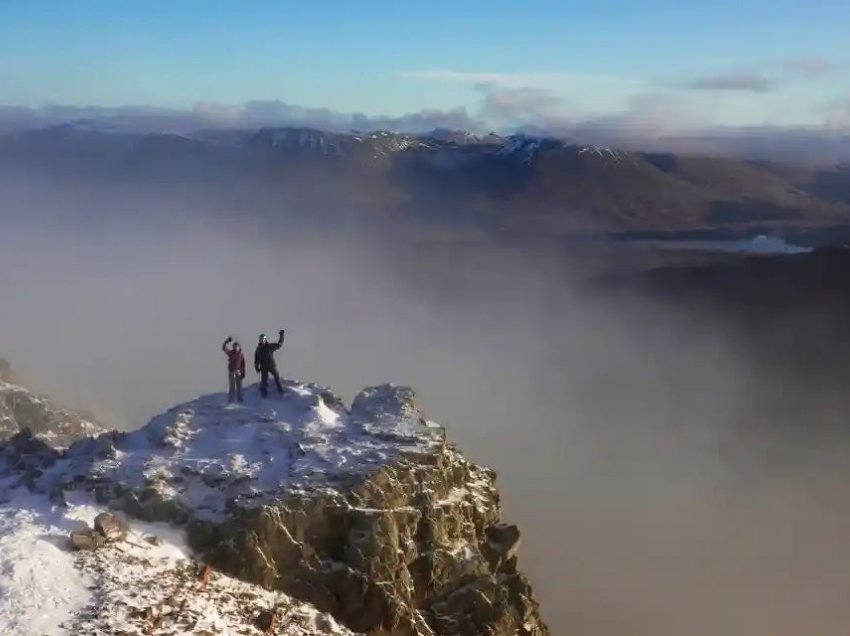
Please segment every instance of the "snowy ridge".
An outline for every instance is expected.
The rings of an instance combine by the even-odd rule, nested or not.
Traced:
[[[579,146],[577,150],[577,154],[582,155],[594,155],[604,159],[611,159],[617,161],[625,160],[629,158],[629,153],[615,149],[592,145],[586,145],[584,146]]]
[[[496,153],[497,156],[519,156],[524,164],[530,164],[533,160],[543,144],[544,140],[523,135],[514,135],[506,139]]]
[[[410,148],[429,148],[428,144],[413,136],[398,134],[387,131],[377,131],[368,135],[368,139],[372,141],[377,155],[389,154],[406,150]]]
[[[256,136],[261,142],[278,149],[296,149],[309,151],[324,155],[344,156],[348,154],[367,153],[375,159],[412,148],[427,149],[431,147],[426,141],[415,136],[394,133],[386,131],[378,131],[367,134],[346,134],[327,132],[316,129],[302,128],[276,128],[261,130]]]
[[[330,136],[318,130],[308,129],[294,129],[286,128],[269,131],[269,141],[272,147],[286,146],[293,145],[301,148],[320,151],[322,154],[333,155],[338,155],[342,154],[342,148]]]
[[[299,127],[282,127],[278,128],[263,128],[242,138],[238,133],[229,137],[210,133],[183,135],[158,135],[165,139],[178,139],[216,146],[237,147],[244,144],[272,150],[279,157],[290,155],[315,155],[329,157],[355,157],[367,162],[377,161],[410,151],[414,157],[444,168],[475,161],[485,161],[495,158],[516,161],[524,165],[531,165],[541,151],[562,149],[580,155],[593,156],[608,160],[634,162],[634,158],[624,151],[592,145],[577,146],[562,139],[523,133],[501,136],[491,133],[483,137],[464,131],[437,129],[427,134],[410,134],[381,130],[366,133],[356,132],[346,133]]]
[[[542,149],[573,149],[577,155],[591,155],[616,161],[627,161],[630,157],[627,152],[616,149],[592,145],[574,146],[562,140],[519,133],[503,137],[492,134],[482,138],[468,132],[437,129],[426,135],[413,135],[384,131],[377,131],[366,134],[343,134],[303,128],[264,129],[258,135],[273,147],[285,147],[309,150],[328,155],[339,155],[367,151],[372,160],[411,149],[429,151],[438,154],[437,162],[446,166],[477,158],[496,157],[516,159],[526,165],[530,165]]]
[[[130,489],[153,488],[201,518],[221,520],[233,504],[260,505],[286,492],[325,487],[373,472],[407,452],[427,452],[445,443],[441,428],[426,424],[415,409],[399,403],[408,396],[398,387],[380,387],[362,392],[355,400],[350,411],[327,388],[285,380],[282,396],[272,391],[267,399],[261,398],[256,387],[246,388],[244,405],[228,405],[223,394],[205,396],[167,411],[136,432],[77,444],[43,476],[42,482],[50,492],[76,475],[84,475],[90,480],[123,485]]]

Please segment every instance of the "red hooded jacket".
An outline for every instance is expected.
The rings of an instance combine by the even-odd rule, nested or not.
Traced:
[[[244,356],[240,348],[236,346],[228,347],[229,341],[225,341],[222,348],[228,359],[228,371],[232,372],[237,371],[243,378],[245,375],[245,363]]]

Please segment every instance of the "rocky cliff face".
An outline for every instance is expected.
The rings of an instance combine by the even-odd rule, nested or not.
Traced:
[[[190,545],[216,570],[311,603],[359,633],[374,635],[548,635],[529,585],[516,564],[520,535],[516,527],[502,523],[494,472],[468,461],[446,441],[444,429],[422,418],[410,389],[388,385],[364,390],[349,408],[326,388],[287,381],[284,394],[265,401],[250,387],[244,405],[228,406],[221,395],[208,396],[170,410],[133,434],[112,433],[77,443],[66,451],[31,448],[23,455],[20,437],[0,457],[0,469],[8,475],[24,475],[31,485],[60,499],[68,489],[94,491],[99,501],[141,519],[185,524]]]
[[[46,397],[38,395],[15,383],[9,363],[0,358],[0,441],[7,439],[21,431],[28,430],[36,437],[55,447],[66,447],[78,439],[103,432],[104,428],[92,418],[72,412],[58,405]]]

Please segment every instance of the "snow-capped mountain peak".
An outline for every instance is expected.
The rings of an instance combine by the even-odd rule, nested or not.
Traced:
[[[629,156],[627,152],[611,148],[594,145],[584,145],[578,147],[577,154],[582,155],[591,155],[606,159],[617,161],[628,159]]]

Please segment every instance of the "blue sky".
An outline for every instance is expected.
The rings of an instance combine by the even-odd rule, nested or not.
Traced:
[[[482,118],[588,118],[647,112],[649,116],[726,124],[819,125],[850,114],[850,1],[822,0],[812,3],[784,0],[716,0],[709,2],[599,0],[584,2],[469,0],[232,1],[214,0],[1,0],[0,5],[0,103],[36,107],[49,103],[112,106],[138,104],[187,109],[199,102],[234,104],[256,100],[277,100],[308,107],[325,107],[336,111],[396,115],[428,109],[461,107]]]

